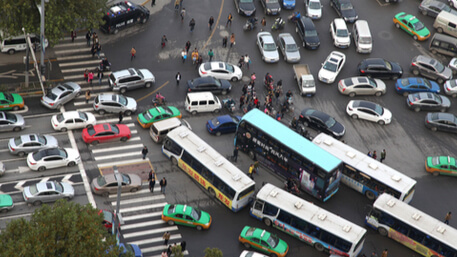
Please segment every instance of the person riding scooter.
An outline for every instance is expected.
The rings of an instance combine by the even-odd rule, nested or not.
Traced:
[[[100,62],[100,69],[104,71],[109,70],[110,70],[110,67],[111,65],[106,57],[101,61]]]
[[[290,16],[288,17],[289,21],[294,22],[295,22],[300,19],[301,15],[300,12],[295,12]]]

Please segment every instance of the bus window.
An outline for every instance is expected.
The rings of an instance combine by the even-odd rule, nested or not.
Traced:
[[[425,237],[425,234],[421,232],[414,228],[410,228],[409,235],[407,236],[414,240],[420,243],[422,243]]]
[[[336,239],[336,237],[331,234],[327,233],[326,231],[322,231],[321,240],[331,245],[335,245]]]
[[[285,211],[281,210],[277,218],[279,220],[288,225],[290,225],[292,220],[292,215],[288,213]]]
[[[320,232],[321,232],[319,227],[317,227],[312,224],[308,224],[308,225],[305,230],[305,233],[311,236],[316,238],[320,238]]]
[[[263,209],[263,214],[267,215],[274,216],[278,213],[279,209],[276,207],[268,203],[265,203],[264,210]]]
[[[299,230],[304,231],[305,227],[306,229],[307,224],[304,220],[297,218],[293,217],[295,218],[292,219],[291,226],[298,229]]]
[[[182,148],[178,145],[174,143],[174,142],[170,140],[166,140],[164,144],[164,148],[173,153],[177,155],[180,155],[182,151]]]

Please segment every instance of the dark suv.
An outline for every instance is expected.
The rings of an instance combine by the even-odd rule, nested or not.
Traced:
[[[452,70],[448,67],[445,66],[437,60],[423,55],[418,55],[412,59],[411,65],[410,69],[415,76],[421,75],[430,79],[435,80],[440,84],[444,83],[445,80],[450,80],[452,77]]]
[[[317,31],[316,32],[315,26],[311,18],[303,16],[296,22],[296,31],[297,33],[300,37],[303,42],[303,47],[310,49],[316,49],[320,46],[320,42]]]
[[[403,71],[400,65],[395,62],[391,62],[381,58],[368,58],[360,62],[357,68],[360,75],[369,76],[373,78],[387,79],[391,79],[395,80],[402,77]]]
[[[330,0],[330,4],[335,10],[341,18],[342,18],[347,22],[354,23],[358,18],[357,12],[355,10],[350,0]]]
[[[231,84],[226,80],[222,80],[216,79],[213,77],[201,77],[192,80],[188,80],[187,84],[189,93],[190,92],[206,92],[204,91],[215,93],[221,93],[224,95],[228,93],[231,89]]]

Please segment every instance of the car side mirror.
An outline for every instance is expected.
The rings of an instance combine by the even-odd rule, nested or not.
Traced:
[[[323,64],[325,63],[321,63],[321,66],[325,65]]]

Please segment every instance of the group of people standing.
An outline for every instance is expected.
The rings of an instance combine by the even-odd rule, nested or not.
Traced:
[[[386,156],[386,151],[384,148],[381,152],[380,159],[378,160],[382,163],[385,160]],[[375,150],[372,152],[373,151],[369,151],[367,155],[372,158],[377,160],[377,151]]]

